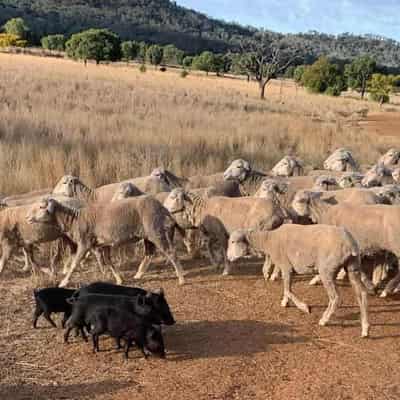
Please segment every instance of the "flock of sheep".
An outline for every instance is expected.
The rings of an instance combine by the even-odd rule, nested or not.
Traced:
[[[134,279],[141,279],[148,269],[156,252],[160,252],[175,269],[179,284],[185,284],[185,272],[180,264],[176,243],[182,241],[191,255],[204,248],[207,252],[211,263],[217,267],[222,267],[224,276],[230,274],[234,260],[252,256],[265,258],[263,269],[265,279],[275,280],[282,274],[284,289],[282,306],[286,307],[290,301],[307,314],[310,308],[293,294],[291,287],[292,274],[317,274],[310,283],[322,282],[329,296],[329,304],[320,321],[320,325],[326,325],[338,306],[339,298],[335,281],[348,276],[360,307],[362,336],[368,336],[367,293],[374,294],[382,288],[380,294],[383,298],[398,290],[400,275],[397,260],[400,256],[400,236],[396,233],[400,222],[400,151],[391,149],[379,159],[376,165],[363,172],[349,150],[341,148],[335,151],[324,163],[324,169],[308,171],[297,157],[286,156],[269,172],[254,171],[249,162],[240,159],[232,162],[225,172],[212,175],[187,178],[178,177],[163,168],[157,168],[148,176],[111,184],[94,189],[89,188],[76,176],[64,176],[53,189],[49,189],[2,198],[0,215],[1,273],[14,252],[20,248],[25,256],[25,271],[31,270],[35,273],[39,270],[34,253],[37,245],[54,241],[56,245],[47,273],[53,274],[66,245],[70,250],[70,265],[64,265],[64,276],[59,286],[67,286],[74,271],[90,252],[94,255],[102,271],[109,268],[117,284],[122,284],[122,277],[112,262],[111,249],[143,240],[145,253]]]

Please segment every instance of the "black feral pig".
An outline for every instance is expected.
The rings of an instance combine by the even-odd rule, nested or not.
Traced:
[[[146,359],[147,355],[146,350],[155,355],[165,359],[165,351],[163,339],[160,329],[149,324],[141,317],[127,311],[111,307],[102,307],[95,310],[88,316],[87,320],[92,336],[94,352],[99,351],[99,336],[103,334],[107,333],[119,343],[122,338],[125,342],[125,357],[128,358],[130,348],[134,342],[142,352]]]
[[[84,339],[87,340],[87,338],[83,331],[83,328],[88,326],[88,318],[97,308],[112,307],[127,313],[135,314],[140,316],[150,324],[160,324],[160,315],[154,310],[152,306],[146,303],[146,296],[140,296],[135,297],[107,295],[93,294],[83,296],[73,297],[68,300],[72,305],[72,313],[66,324],[66,330],[64,336],[65,343],[68,342],[70,332],[74,327],[80,330]]]
[[[146,295],[146,302],[154,308],[160,316],[160,323],[167,325],[171,325],[175,324],[175,321],[169,306],[165,297],[164,291],[161,289],[157,292],[150,292],[140,288],[117,285],[106,282],[95,282],[81,288],[74,296],[77,297],[92,294],[120,295],[124,296],[135,297],[139,295]]]
[[[70,317],[72,310],[72,305],[66,300],[69,298],[75,293],[76,289],[69,289],[54,287],[50,288],[38,289],[34,289],[35,309],[33,319],[33,327],[36,328],[38,318],[43,314],[44,318],[49,321],[52,326],[56,328],[57,326],[51,318],[51,313],[65,313],[62,322],[62,327],[64,327],[66,320]]]

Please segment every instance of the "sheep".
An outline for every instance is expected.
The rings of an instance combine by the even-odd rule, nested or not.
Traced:
[[[358,172],[358,165],[353,156],[351,152],[347,149],[343,148],[339,148],[332,153],[325,161],[323,165],[324,169],[334,171],[345,172]]]
[[[35,274],[37,265],[34,259],[33,252],[33,247],[37,244],[54,241],[60,238],[64,238],[68,240],[63,233],[58,227],[47,224],[39,224],[33,225],[29,224],[26,218],[30,211],[42,202],[38,202],[31,205],[27,205],[16,207],[5,207],[0,213],[0,244],[2,251],[2,255],[0,261],[0,274],[2,273],[14,251],[18,248],[23,248],[26,253],[27,261],[32,267]]]
[[[205,198],[183,190],[184,189],[176,189],[171,192],[164,205],[174,216],[179,225],[184,229],[199,229],[206,239],[207,247],[210,259],[213,264],[219,266],[221,258],[224,265],[223,275],[228,275],[230,272],[230,265],[227,261],[226,256],[227,241],[230,232],[236,229],[243,228],[257,228],[265,230],[275,229],[284,222],[285,217],[276,199],[246,198],[235,198],[219,197]]]
[[[377,164],[371,168],[366,172],[364,177],[361,182],[362,186],[369,188],[377,186],[382,186],[387,184],[391,184],[396,183],[392,175],[392,170],[382,164]]]
[[[356,172],[348,172],[350,173],[345,173],[338,177],[337,178],[337,182],[339,186],[340,187],[344,189],[354,187],[361,187],[362,185],[361,183],[364,176],[363,174]]]
[[[338,226],[342,226],[349,230],[358,243],[360,248],[361,256],[368,255],[374,255],[378,253],[385,252],[393,254],[399,259],[400,255],[400,239],[397,231],[400,223],[400,207],[380,204],[376,205],[355,205],[348,203],[332,206],[320,199],[321,195],[315,193],[303,192],[296,195],[292,205],[297,214],[311,218],[314,223],[321,224],[328,224]],[[400,269],[397,274],[386,286],[380,296],[385,297],[390,294],[400,281]],[[369,290],[374,290],[374,287],[364,274],[363,281]]]
[[[99,260],[102,264],[106,262],[117,283],[122,283],[122,278],[112,265],[110,254],[110,248],[119,246],[125,243],[136,242],[143,239],[145,246],[145,256],[134,278],[141,279],[151,263],[155,249],[158,248],[174,266],[180,284],[184,284],[184,273],[172,244],[172,239],[175,228],[180,229],[176,222],[168,211],[155,199],[151,196],[140,196],[112,202],[93,203],[80,210],[68,208],[53,199],[48,199],[30,210],[27,220],[32,227],[37,223],[42,223],[60,230],[71,238],[77,245],[77,250],[67,274],[62,281],[59,286],[64,288],[68,283],[72,274],[87,252],[92,249],[103,248],[103,260]]]
[[[291,291],[291,276],[293,271],[299,274],[306,274],[318,270],[329,298],[329,304],[318,324],[323,326],[327,324],[339,305],[339,298],[335,281],[335,277],[341,268],[345,268],[348,272],[361,312],[361,337],[368,337],[369,331],[367,297],[367,292],[360,279],[360,253],[357,243],[345,228],[326,225],[305,226],[301,225],[289,224],[283,225],[274,231],[266,232],[253,232],[238,230],[230,234],[228,252],[228,259],[232,262],[240,258],[251,254],[252,250],[269,256],[272,263],[278,265],[283,274],[284,292],[281,305],[286,308],[290,300],[303,312],[310,313],[310,307],[298,299]]]
[[[136,178],[123,181],[123,182],[114,183],[98,187],[95,191],[95,197],[97,202],[104,202],[111,201],[121,184],[126,183],[130,183],[137,187],[137,189],[147,194],[156,194],[162,192],[169,192],[174,188],[184,185],[187,180],[183,178],[178,178],[170,172],[162,168],[155,168],[149,176]]]
[[[65,198],[78,198],[82,194],[88,197],[93,191],[83,183],[78,177],[70,175],[64,175],[57,183],[53,189],[48,189],[40,190],[20,195],[6,197],[1,201],[4,206],[12,207],[31,204],[42,199],[42,198],[50,196],[55,197],[59,196],[61,201]]]
[[[293,156],[286,156],[281,160],[272,168],[271,173],[272,176],[281,176],[285,177],[294,176],[299,176],[304,175],[304,171],[303,162],[299,159]]]
[[[399,205],[400,203],[400,186],[396,185],[383,185],[385,186],[378,187],[374,187],[369,190],[373,192],[373,193],[381,199],[381,203],[384,204],[388,204]]]
[[[400,158],[400,151],[396,149],[392,148],[379,158],[378,163],[379,164],[383,165],[386,167],[393,168],[391,167],[399,166]]]

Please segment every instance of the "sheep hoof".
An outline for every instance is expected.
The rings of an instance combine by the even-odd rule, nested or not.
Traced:
[[[387,298],[388,295],[386,291],[384,290],[380,295],[379,297],[382,298]]]
[[[283,299],[281,302],[281,307],[286,308],[288,305],[288,299]]]
[[[68,280],[64,279],[59,285],[60,288],[66,287],[68,284]]]
[[[141,279],[143,275],[141,274],[136,274],[134,277],[135,280],[140,280]]]
[[[121,285],[123,281],[122,278],[118,277],[116,280],[116,284],[119,285]]]
[[[321,326],[326,326],[327,322],[325,319],[320,319],[319,324]]]
[[[318,275],[314,277],[309,283],[310,286],[314,286],[320,283],[321,279],[320,279],[319,275]]]
[[[185,282],[184,279],[179,279],[178,282],[179,285],[182,286],[186,283]]]
[[[362,328],[362,330],[361,337],[364,338],[368,338],[369,336],[369,326]]]

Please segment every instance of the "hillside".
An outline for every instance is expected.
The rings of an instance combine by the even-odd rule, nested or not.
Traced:
[[[240,26],[209,18],[203,14],[179,6],[168,0],[32,0],[0,0],[0,25],[12,17],[21,16],[28,22],[37,38],[50,33],[64,33],[68,35],[90,27],[106,27],[116,32],[123,38],[130,38],[164,44],[174,43],[180,48],[189,52],[197,52],[204,49],[210,48],[216,51],[224,51],[241,37],[253,35],[254,29]]]
[[[203,14],[180,6],[168,0],[4,0],[0,0],[0,26],[11,17],[23,17],[31,27],[33,36],[36,41],[46,34],[57,33],[71,34],[90,27],[106,27],[116,32],[124,39],[134,39],[163,44],[172,43],[189,53],[195,53],[207,49],[219,52],[235,49],[242,38],[252,36],[257,29],[214,19]],[[359,36],[347,34],[337,36],[322,34],[315,31],[303,34],[287,35],[287,39],[307,49],[309,62],[322,54],[340,60],[349,60],[360,54],[368,53],[374,56],[382,66],[397,68],[400,64],[400,44],[394,40],[373,36]]]

